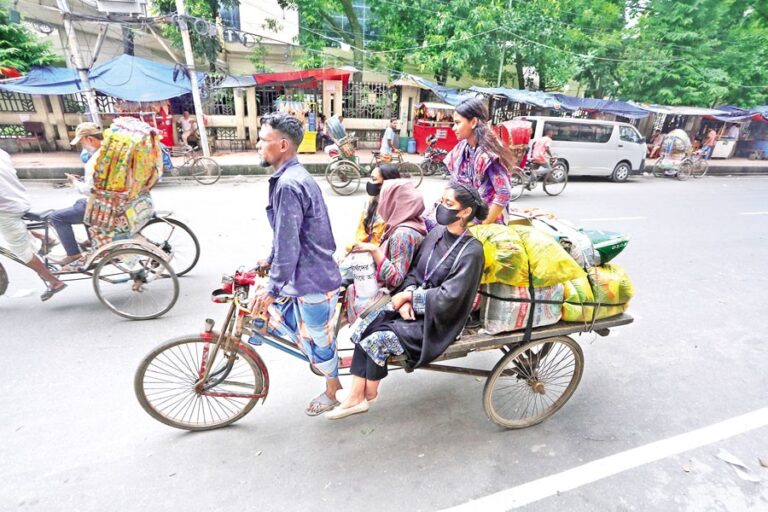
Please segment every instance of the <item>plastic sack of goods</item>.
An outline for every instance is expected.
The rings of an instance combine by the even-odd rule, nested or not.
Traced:
[[[525,226],[480,225],[470,228],[471,233],[484,245],[485,263],[481,284],[501,283],[516,287],[527,287],[531,284],[535,287],[553,286],[585,275],[584,271],[552,237],[534,228]]]
[[[629,301],[634,296],[634,288],[626,272],[616,264],[611,263],[589,269],[588,276],[570,281],[564,284],[564,295],[565,303],[563,304],[562,319],[568,321],[590,322],[594,319],[602,319],[620,314],[627,310]]]
[[[531,312],[530,294],[528,287],[515,287],[498,283],[481,286],[481,294],[482,298],[480,312],[483,329],[487,334],[496,334],[518,330],[525,329]],[[535,301],[550,301],[554,304],[537,302],[533,308],[533,327],[538,327],[555,324],[561,319],[561,313],[564,296],[564,287],[561,283],[550,287],[534,288]]]

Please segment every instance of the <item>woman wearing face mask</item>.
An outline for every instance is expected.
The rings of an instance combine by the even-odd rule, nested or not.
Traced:
[[[386,180],[397,179],[401,178],[397,165],[391,164],[382,164],[372,170],[370,181],[366,183],[366,192],[370,196],[365,209],[361,216],[360,222],[355,237],[355,242],[373,243],[375,244],[379,242],[384,232],[385,226],[377,212],[379,197],[382,185]],[[348,252],[352,250],[352,246],[347,246]]]
[[[450,171],[452,180],[476,188],[485,202],[489,205],[489,215],[482,223],[505,223],[503,214],[509,202],[511,185],[508,170],[515,166],[513,154],[498,138],[488,124],[488,109],[479,98],[471,98],[458,105],[453,114],[454,125],[453,129],[460,141],[445,158],[445,163]]]
[[[467,227],[472,220],[483,221],[488,213],[488,207],[474,187],[453,182],[445,192],[436,213],[439,225],[429,233],[422,244],[415,264],[404,281],[400,292],[393,296],[390,304],[374,318],[369,317],[360,321],[352,336],[355,348],[351,369],[353,379],[350,394],[342,404],[325,415],[331,420],[367,411],[372,401],[377,399],[379,381],[387,375],[386,359],[391,355],[406,354],[409,364],[415,368],[428,364],[445,351],[461,332],[469,315],[480,281],[484,265],[483,245],[468,232]]]
[[[396,179],[382,182],[378,203],[377,212],[385,228],[379,243],[357,242],[353,248],[353,252],[369,252],[376,267],[376,280],[380,289],[394,290],[400,287],[410,269],[414,256],[427,233],[423,217],[425,208],[422,194],[417,191],[410,180]],[[383,291],[368,303],[356,300],[356,291],[353,284],[347,288],[345,307],[349,323],[353,323],[360,314],[383,295]]]

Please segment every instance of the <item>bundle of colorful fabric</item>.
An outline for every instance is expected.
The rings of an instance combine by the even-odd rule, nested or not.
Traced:
[[[115,119],[109,129],[105,130],[101,152],[94,168],[94,188],[88,202],[84,220],[89,227],[90,234],[96,247],[113,240],[132,237],[151,218],[153,211],[152,202],[148,192],[157,180],[162,164],[162,157],[158,141],[158,131],[140,120],[129,117]]]

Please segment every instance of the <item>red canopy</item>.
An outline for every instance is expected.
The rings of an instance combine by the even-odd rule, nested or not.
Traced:
[[[268,84],[277,84],[285,86],[307,88],[316,87],[319,81],[328,80],[342,80],[344,86],[346,86],[353,71],[331,68],[314,69],[275,73],[257,74],[253,75],[257,85]]]

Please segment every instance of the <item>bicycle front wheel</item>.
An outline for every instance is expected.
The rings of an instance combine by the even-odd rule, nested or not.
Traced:
[[[654,177],[663,177],[664,175],[663,157],[659,157],[654,164],[652,170]]]
[[[412,163],[406,162],[398,164],[398,168],[401,178],[405,179],[409,179],[413,183],[415,188],[419,187],[423,180],[423,172],[420,166]]]
[[[335,165],[329,176],[329,181],[332,188],[337,194],[344,195],[350,195],[356,192],[360,186],[361,176],[359,168],[350,162],[343,161]]]
[[[178,220],[170,218],[153,218],[137,233],[169,255],[169,261],[177,276],[182,276],[189,272],[198,262],[200,254],[200,247],[198,239],[188,226]]]
[[[691,177],[693,171],[694,165],[691,160],[686,158],[681,162],[677,171],[677,179],[682,181],[686,180]]]
[[[164,424],[184,430],[199,431],[214,429],[231,424],[245,416],[268,391],[268,380],[263,362],[257,361],[247,352],[237,349],[234,353],[218,350],[215,362],[209,359],[214,344],[195,335],[171,340],[158,347],[145,357],[137,369],[134,379],[134,391],[141,406],[150,416]],[[207,383],[199,383],[203,370],[203,364],[211,368]]]
[[[568,173],[564,164],[558,162],[553,165],[551,170],[547,172],[544,178],[543,185],[545,193],[551,196],[559,195],[566,187],[568,180]]]
[[[523,170],[517,167],[515,167],[509,171],[509,183],[510,201],[514,201],[520,198],[524,192],[526,180]]]
[[[221,168],[217,162],[211,158],[207,157],[198,157],[193,163],[191,169],[191,173],[194,179],[199,183],[203,185],[211,185],[215,183],[220,179],[221,173]]]
[[[700,178],[706,175],[708,168],[708,162],[702,158],[694,162],[692,174],[694,178]]]
[[[105,306],[118,315],[128,319],[141,320],[156,318],[168,312],[176,303],[179,293],[178,278],[170,265],[162,258],[146,250],[135,248],[127,248],[108,252],[98,263],[93,274],[93,284],[97,297]]]

